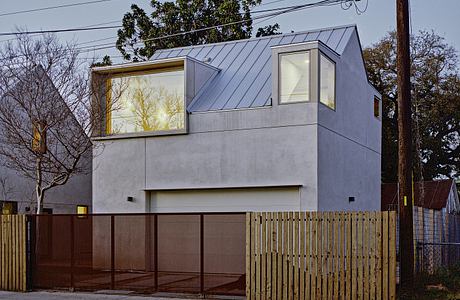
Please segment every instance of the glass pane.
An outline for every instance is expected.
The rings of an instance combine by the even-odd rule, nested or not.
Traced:
[[[329,59],[322,55],[320,55],[320,102],[333,109],[335,109],[335,64],[329,60]]]
[[[309,52],[296,52],[298,53],[281,54],[279,57],[279,94],[280,102],[283,103],[303,101],[309,101],[309,91],[310,69],[310,57]]]
[[[110,83],[111,87],[109,102],[111,106],[110,116],[107,131],[110,134],[151,131],[174,130],[183,129],[185,126],[184,111],[185,113],[184,94],[184,72],[183,68],[175,68],[166,70],[130,75],[117,76],[111,79]]]

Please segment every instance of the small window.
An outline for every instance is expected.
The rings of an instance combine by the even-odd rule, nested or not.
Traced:
[[[374,96],[374,107],[373,105],[374,111],[374,117],[379,118],[380,116],[380,99],[378,97]]]
[[[308,51],[302,52],[279,54],[279,103],[305,102],[310,100],[310,55]]]
[[[333,62],[324,55],[320,54],[320,102],[332,109],[335,109],[335,63]]]
[[[84,215],[88,214],[88,206],[84,205],[77,205],[77,214],[80,215]]]

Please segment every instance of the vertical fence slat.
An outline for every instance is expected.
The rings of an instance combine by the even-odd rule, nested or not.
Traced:
[[[256,265],[256,299],[259,300],[261,299],[261,259],[260,255],[261,251],[260,248],[261,242],[260,244],[261,236],[261,224],[260,219],[261,217],[259,212],[255,213],[256,221],[256,234],[255,243]]]
[[[311,213],[306,211],[305,216],[306,223],[305,226],[305,233],[306,231],[305,238],[305,296],[303,300],[305,300],[310,299],[311,295],[310,290],[311,292],[311,261],[312,263],[311,254],[311,237],[310,235],[311,231],[310,227]]]
[[[339,223],[339,213],[335,212],[333,218],[333,223],[334,237],[333,239],[334,243],[333,256],[334,258],[333,263],[334,261],[333,267],[334,281],[334,285],[333,283],[334,289],[333,298],[335,299],[339,299],[339,269],[340,271],[339,262],[339,255],[340,257],[339,248],[339,227],[338,229]]]
[[[271,239],[272,241],[271,234],[271,213],[267,212],[266,214],[265,212],[266,228],[266,243],[265,254],[266,268],[265,283],[266,289],[265,294],[265,298],[268,299],[271,297]]]
[[[357,291],[358,295],[357,299],[363,299],[363,284],[363,253],[363,215],[360,211],[358,214],[358,218],[357,229],[358,231],[357,236],[358,240],[357,251],[357,266],[358,268],[357,273],[358,277],[357,282],[358,286]]]
[[[250,233],[251,237],[251,251],[250,255],[251,259],[251,274],[250,272],[251,284],[250,299],[255,300],[256,298],[256,259],[255,255],[256,251],[255,245],[256,233],[256,228],[257,226],[255,213],[251,212],[250,211],[251,223]]]
[[[316,263],[317,270],[316,275],[316,297],[318,300],[321,299],[321,293],[322,283],[321,279],[322,273],[322,237],[323,239],[322,230],[322,216],[319,212],[317,215],[317,250],[316,254],[317,258]]]
[[[375,274],[376,280],[376,298],[374,299],[378,300],[382,299],[382,258],[383,254],[382,247],[382,213],[377,213],[376,218],[376,222],[375,226],[376,234],[375,247],[377,255],[376,256],[375,266],[376,270]]]
[[[266,290],[267,284],[266,277],[266,260],[267,242],[266,233],[267,235],[266,228],[266,213],[262,211],[261,215],[262,221],[261,246],[261,268],[262,266],[261,273],[261,297],[262,299],[266,299]]]
[[[277,238],[278,244],[277,251],[278,249],[277,266],[277,274],[278,272],[277,279],[277,297],[274,299],[282,299],[283,283],[283,247],[282,240],[283,242],[282,220],[282,216],[281,212],[277,212],[276,214],[277,220]]]
[[[334,256],[333,258],[334,252],[333,247],[334,243],[333,238],[333,213],[331,212],[329,213],[328,214],[328,220],[327,224],[328,228],[328,237],[327,241],[328,245],[327,250],[328,248],[327,255],[327,270],[328,268],[327,277],[327,282],[328,280],[327,287],[327,299],[328,299],[332,300],[333,294],[333,278],[334,278],[333,274]]]
[[[322,286],[321,291],[323,300],[327,299],[328,293],[327,293],[328,271],[327,263],[328,261],[328,250],[329,252],[328,245],[328,220],[329,222],[328,212],[323,213],[322,222],[322,249],[321,253],[322,257],[322,274],[321,278],[322,282]]]
[[[289,215],[288,222],[289,231],[288,242],[289,249],[288,260],[288,282],[289,280],[288,289],[288,299],[291,300],[293,299],[293,283],[294,285],[293,278],[293,212],[289,212],[288,215]]]
[[[299,299],[304,300],[305,298],[305,227],[306,223],[305,212],[300,212],[300,220],[299,224],[300,228],[300,280],[299,278],[300,290]]]
[[[287,218],[289,213],[283,212],[282,216],[283,228],[283,281],[282,287],[283,293],[283,299],[288,299],[288,222]]]
[[[277,275],[277,246],[276,248],[277,242],[277,230],[276,213],[272,212],[271,215],[271,221],[272,219],[271,226],[271,258],[272,276],[271,274],[272,288],[271,299],[276,299],[276,295],[277,281],[276,279]]]
[[[351,216],[350,216],[352,220],[351,224],[352,234],[351,240],[352,246],[352,252],[350,253],[352,261],[351,262],[351,298],[353,299],[357,299],[357,280],[358,276],[357,271],[357,249],[358,245],[357,241],[358,237],[357,238],[358,229],[357,224],[358,214],[353,212]]]
[[[395,240],[396,234],[396,212],[392,211],[389,215],[389,229],[388,227],[389,235],[389,291],[389,300],[396,299],[396,238]]]
[[[382,296],[384,300],[389,299],[388,278],[389,273],[388,248],[389,237],[388,224],[388,212],[386,211],[382,213],[382,234],[383,248],[382,255],[383,253],[382,270]]]
[[[311,253],[312,251],[311,258],[311,287],[310,291],[311,295],[311,299],[316,299],[317,287],[317,276],[318,272],[317,265],[318,258],[317,253],[318,248],[317,247],[318,235],[317,231],[318,229],[317,212],[312,212],[311,215]]]
[[[299,299],[299,212],[295,212],[293,215],[294,217],[293,224],[294,228],[293,233],[294,233],[293,242],[293,266],[294,270],[293,275],[293,298],[295,299]]]
[[[369,298],[369,283],[370,285],[369,278],[369,228],[370,224],[369,219],[370,213],[368,212],[364,212],[366,213],[363,213],[363,245],[363,282],[364,288],[363,293],[364,297],[362,298],[368,300]]]
[[[339,298],[341,299],[345,299],[345,275],[346,269],[345,271],[346,266],[345,261],[345,251],[346,247],[345,242],[346,244],[345,233],[345,214],[343,213],[339,213],[339,221],[340,219],[339,228],[340,241],[339,244],[339,253],[340,257],[339,270],[338,270],[340,277],[340,281],[339,285],[340,289],[340,294]]]
[[[376,236],[375,225],[375,218],[377,214],[376,212],[371,212],[370,214],[369,241],[369,253],[370,257],[369,266],[369,274],[370,284],[369,297],[370,299],[374,299],[376,298],[375,293],[375,282],[376,284],[375,277],[375,243]]]

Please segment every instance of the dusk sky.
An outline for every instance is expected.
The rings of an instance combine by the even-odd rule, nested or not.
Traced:
[[[348,24],[357,24],[362,44],[366,47],[379,40],[386,32],[395,28],[395,0],[369,0],[368,7],[364,13],[360,15],[356,13],[355,9],[343,10],[340,5],[314,8],[287,14],[264,21],[257,20],[254,28],[275,23],[280,23],[282,32],[297,31]],[[131,3],[135,3],[146,9],[147,12],[151,11],[148,0],[112,0],[112,1],[90,4],[81,6],[5,16],[0,16],[0,32],[6,32],[15,31],[17,27],[30,30],[41,30],[81,27],[111,22],[102,26],[119,24],[125,12],[129,11]],[[445,37],[448,42],[460,51],[460,0],[452,0],[432,1],[426,0],[417,0],[411,2],[412,22],[413,32],[423,29],[432,30]],[[116,37],[116,29],[89,32],[67,33],[57,34],[63,40],[73,40],[79,43],[86,43],[81,46],[89,46],[111,42],[115,43]],[[33,1],[17,0],[15,1],[2,1],[0,14],[23,10],[81,2],[85,1],[68,0],[64,1],[54,0],[41,0]],[[268,4],[263,4],[260,8],[256,7],[254,10],[280,7],[307,3],[301,0],[283,0]],[[114,48],[107,50],[98,51],[94,54],[100,57],[107,53],[114,56],[113,62],[121,62],[118,51]],[[367,2],[361,1],[358,5],[363,9]],[[5,40],[9,37],[0,37],[0,40]],[[275,1],[269,0],[264,3]],[[101,41],[94,40],[105,39]]]

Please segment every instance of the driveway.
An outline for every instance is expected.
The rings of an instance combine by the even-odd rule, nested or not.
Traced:
[[[11,300],[62,300],[99,300],[169,300],[198,299],[196,298],[173,298],[159,297],[132,295],[122,294],[116,295],[112,295],[101,293],[75,293],[65,292],[45,291],[41,291],[25,293],[20,293],[0,291],[0,299]]]

